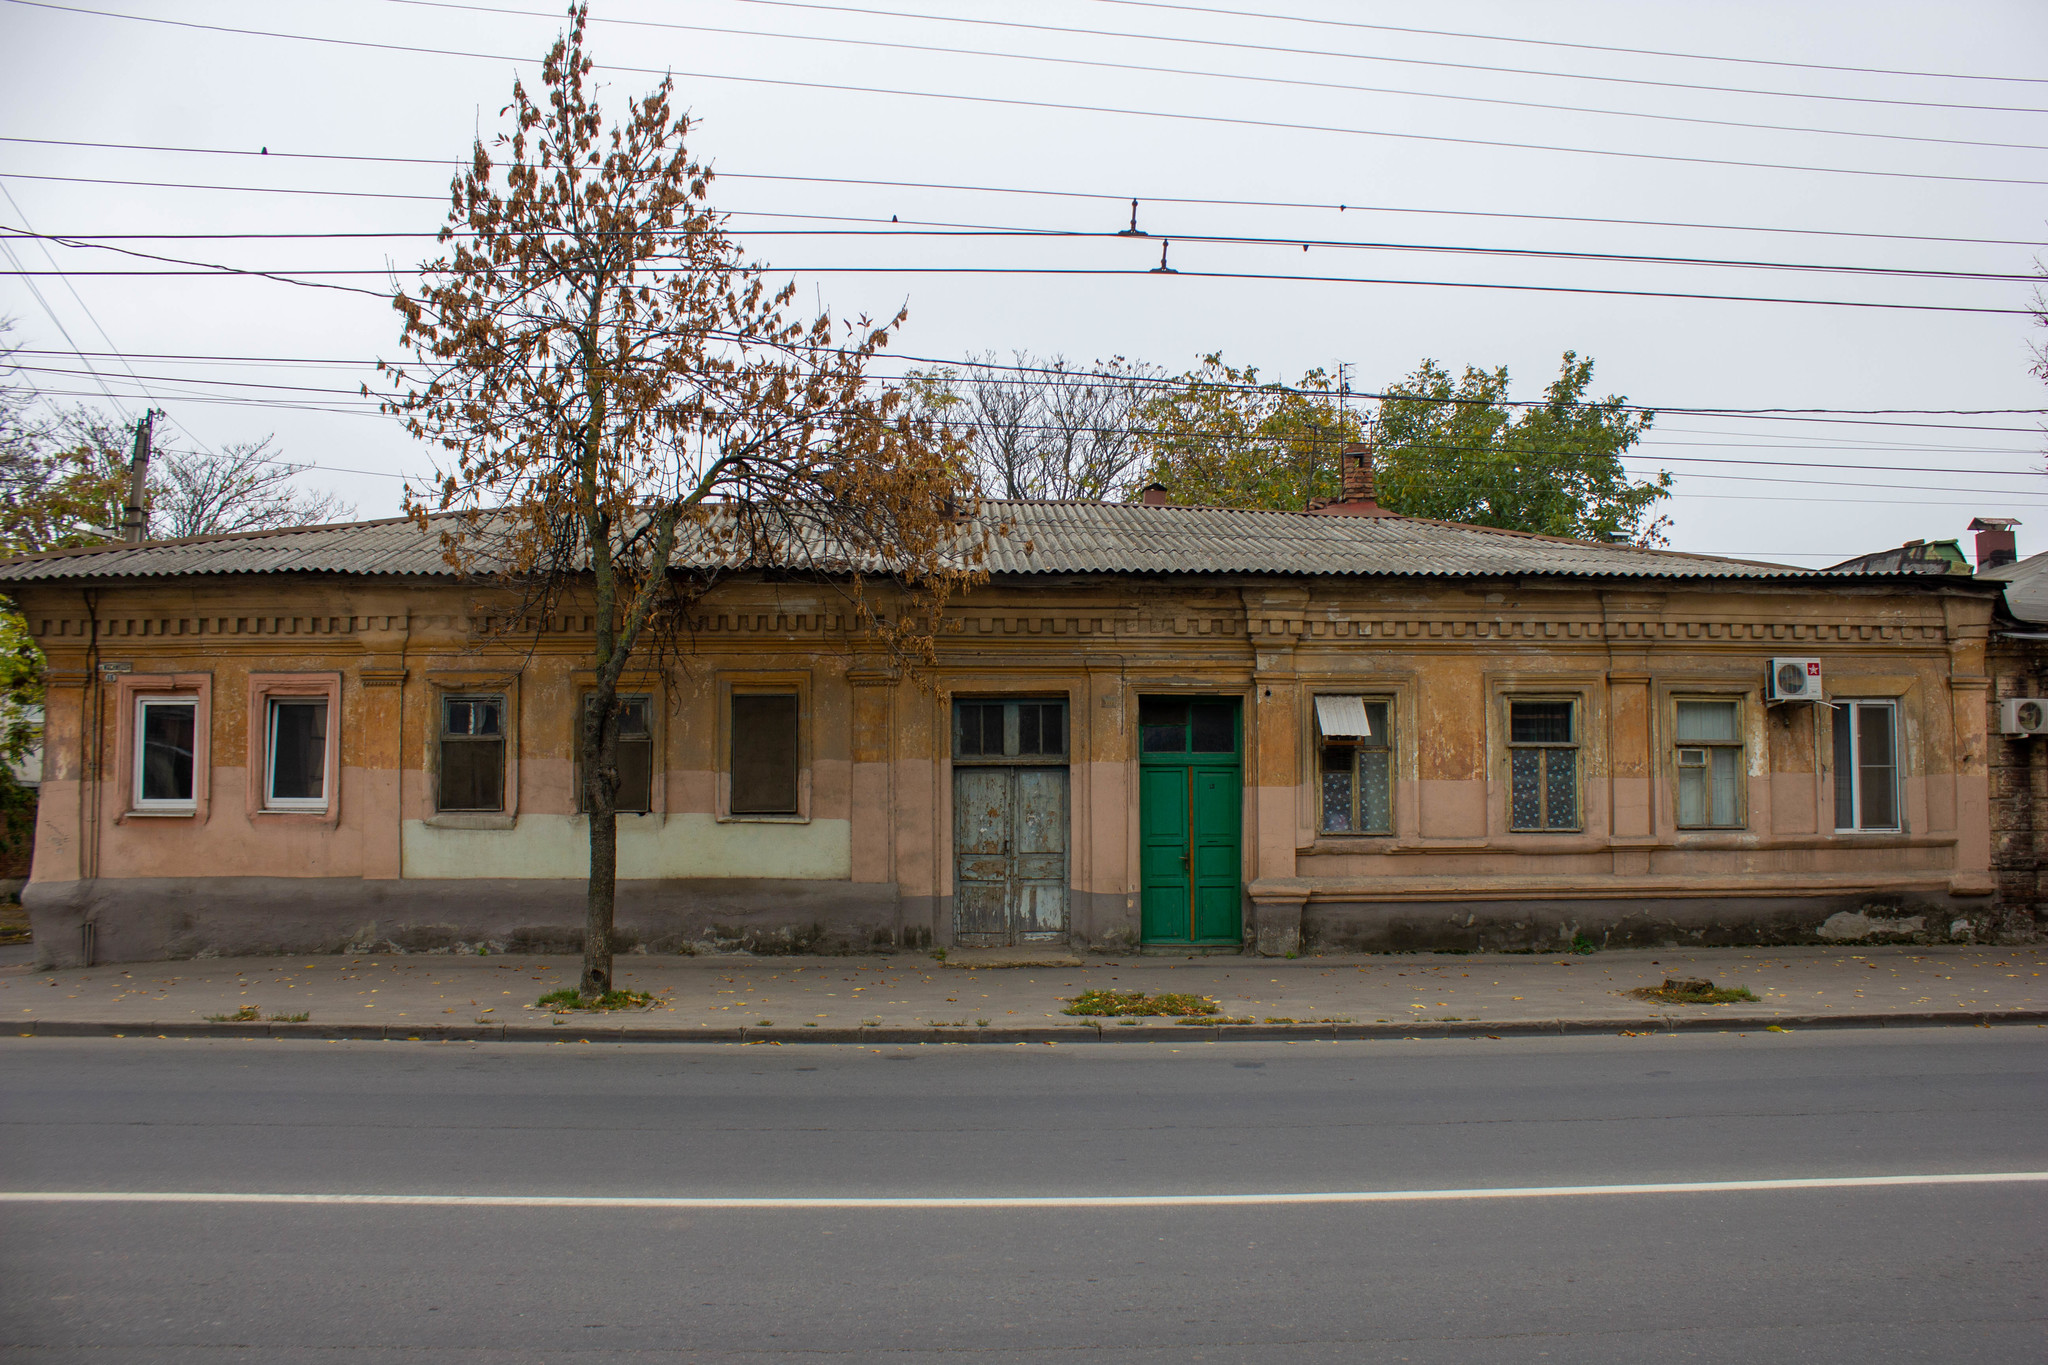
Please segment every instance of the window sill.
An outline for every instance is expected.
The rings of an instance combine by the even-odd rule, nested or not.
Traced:
[[[773,814],[727,814],[719,814],[716,818],[718,823],[745,823],[802,825],[811,823],[810,816],[798,814],[779,815]]]
[[[422,823],[431,828],[475,830],[512,830],[516,824],[516,815],[499,812],[445,812],[428,816]]]
[[[194,819],[198,813],[196,805],[188,807],[152,809],[132,809],[124,813],[124,819]]]

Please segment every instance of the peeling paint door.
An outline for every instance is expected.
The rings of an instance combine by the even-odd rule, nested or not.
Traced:
[[[954,709],[954,941],[963,946],[1004,946],[1065,941],[1067,936],[1069,808],[1066,702],[1052,699],[991,700],[956,702]]]
[[[962,767],[955,771],[955,942],[965,946],[999,946],[1062,941],[1066,938],[1067,884],[1068,774],[1065,768]]]

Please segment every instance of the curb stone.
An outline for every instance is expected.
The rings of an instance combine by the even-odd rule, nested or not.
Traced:
[[[1090,1022],[1047,1026],[973,1027],[892,1026],[812,1028],[681,1028],[608,1023],[584,1027],[522,1025],[397,1025],[178,1021],[24,1021],[13,1030],[17,1036],[62,1037],[290,1038],[325,1040],[772,1044],[971,1044],[994,1045],[1102,1042],[1122,1043],[1406,1039],[1652,1033],[1823,1029],[2048,1025],[2048,1009],[2021,1010],[1779,1015],[1672,1014],[1635,1018],[1580,1019],[1272,1025],[1161,1025],[1133,1028],[1107,1027]]]

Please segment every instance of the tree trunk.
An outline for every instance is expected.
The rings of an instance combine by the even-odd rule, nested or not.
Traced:
[[[612,990],[613,946],[617,868],[617,742],[616,689],[601,684],[590,700],[582,725],[583,787],[589,822],[589,862],[582,972],[578,994],[588,1002]]]

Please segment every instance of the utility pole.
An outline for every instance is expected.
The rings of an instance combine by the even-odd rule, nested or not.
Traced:
[[[147,525],[146,492],[155,409],[148,409],[136,426],[131,466],[129,492],[122,519],[122,538],[129,543],[142,542],[146,537]]]

